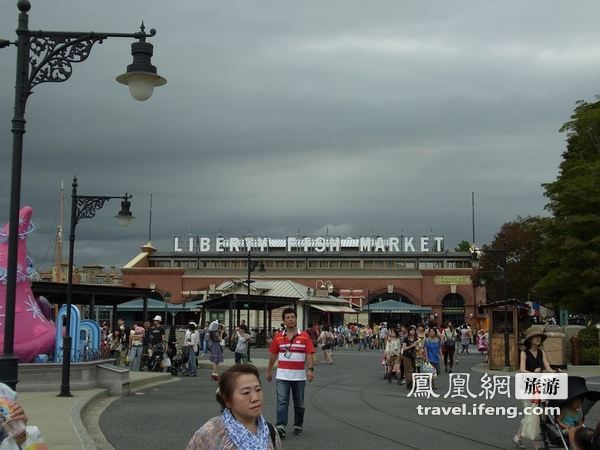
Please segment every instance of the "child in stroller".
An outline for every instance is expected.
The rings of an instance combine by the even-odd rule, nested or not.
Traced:
[[[188,360],[187,354],[183,353],[180,350],[171,360],[171,367],[167,370],[174,376],[188,376],[187,365],[187,358]]]
[[[559,407],[561,411],[558,416],[540,416],[542,436],[544,448],[548,449],[552,446],[557,446],[566,450],[573,449],[572,445],[573,441],[585,441],[590,433],[584,426],[585,416],[588,412],[600,398],[600,392],[596,391],[588,391],[584,377],[568,376],[568,398],[565,400],[552,400],[548,402],[548,406],[555,407]]]
[[[151,357],[149,357],[147,367],[148,367],[148,371],[153,372],[162,372],[163,369],[162,362],[164,354],[164,346],[161,342],[153,346]]]

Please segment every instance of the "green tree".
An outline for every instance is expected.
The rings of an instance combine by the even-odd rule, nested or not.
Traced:
[[[474,276],[474,282],[481,284],[481,279],[485,279],[487,296],[490,301],[503,300],[502,269],[503,260],[506,253],[506,264],[507,296],[522,301],[533,300],[532,289],[538,281],[541,276],[538,269],[539,256],[544,246],[546,237],[546,229],[549,219],[535,216],[523,218],[519,217],[514,221],[503,224],[499,231],[495,236],[490,246],[484,246],[480,268]]]
[[[584,101],[579,101],[570,120],[564,124],[560,131],[567,134],[567,147],[560,165],[559,175],[554,182],[544,185],[545,195],[549,201],[546,207],[554,214],[548,228],[548,240],[541,255],[540,264],[544,275],[535,286],[535,292],[542,295],[556,297],[560,305],[577,312],[600,313],[600,102],[589,103]]]
[[[455,251],[459,252],[465,252],[470,251],[471,247],[471,243],[469,241],[463,240],[461,241],[460,241],[454,249]]]

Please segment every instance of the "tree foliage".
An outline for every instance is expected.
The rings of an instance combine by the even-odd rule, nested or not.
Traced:
[[[491,245],[484,247],[479,269],[474,276],[474,282],[481,284],[481,280],[485,278],[487,296],[490,301],[504,300],[503,283],[502,279],[503,275],[504,256],[506,255],[506,264],[505,273],[507,285],[506,298],[515,298],[522,301],[532,300],[532,289],[541,277],[537,269],[537,264],[546,236],[546,229],[549,219],[535,216],[523,218],[519,217],[514,221],[503,224],[500,230],[495,236]]]
[[[468,241],[466,240],[461,240],[454,249],[455,251],[466,252],[470,251],[471,247],[472,244]]]
[[[554,182],[544,185],[545,195],[549,201],[547,207],[554,215],[547,228],[547,241],[540,256],[539,269],[544,275],[536,282],[535,293],[544,296],[557,298],[560,305],[577,312],[600,312],[600,101],[590,103],[579,101],[571,118],[561,129],[567,136],[567,148],[563,155],[558,177]]]

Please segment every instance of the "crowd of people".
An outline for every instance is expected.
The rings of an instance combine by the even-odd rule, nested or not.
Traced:
[[[319,350],[322,364],[333,365],[334,353],[340,351],[380,351],[385,378],[390,384],[394,380],[408,390],[412,389],[413,373],[425,372],[440,375],[442,371],[452,373],[459,361],[459,356],[478,352],[487,363],[488,337],[486,330],[476,330],[465,322],[456,327],[451,322],[438,326],[435,322],[393,325],[383,322],[369,326],[353,323],[336,326],[314,324],[304,331],[297,327],[295,310],[285,309],[280,329],[273,329],[266,338],[270,355],[265,379],[269,382],[276,381],[276,425],[268,424],[262,415],[263,397],[260,377],[257,369],[250,362],[251,333],[243,320],[234,329],[233,335],[228,337],[224,325],[217,320],[199,325],[189,322],[180,346],[186,365],[186,375],[196,377],[198,360],[206,358],[212,363],[211,378],[219,384],[216,397],[222,409],[222,414],[206,422],[189,441],[188,449],[239,448],[281,449],[281,440],[286,438],[289,407],[293,401],[294,435],[303,435],[305,384],[314,380],[314,368]],[[134,322],[130,328],[120,318],[114,331],[110,332],[103,326],[103,349],[121,364],[127,364],[131,370],[150,370],[153,354],[166,350],[165,356],[173,358],[177,342],[174,326],[167,333],[158,314],[152,322]],[[600,445],[593,447],[595,436],[592,430],[583,426],[583,416],[579,400],[575,399],[565,405],[556,422],[575,449],[600,449]],[[541,332],[533,331],[524,338],[519,367],[521,372],[552,372],[541,345],[546,336]],[[522,439],[531,440],[536,448],[541,446],[539,417],[525,415],[513,440],[515,446],[523,448]],[[219,375],[225,347],[234,353],[235,365]],[[431,388],[437,389],[436,375]],[[530,406],[530,401],[523,401],[523,406]],[[278,370],[273,378],[275,362]]]

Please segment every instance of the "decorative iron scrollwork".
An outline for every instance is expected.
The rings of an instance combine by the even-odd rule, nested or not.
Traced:
[[[98,210],[102,208],[106,202],[111,199],[104,197],[93,197],[89,198],[81,197],[77,198],[77,202],[76,209],[77,207],[76,222],[77,222],[81,219],[93,218]]]
[[[38,36],[31,37],[29,62],[30,66],[30,75],[27,92],[29,95],[34,86],[46,82],[63,82],[69,79],[72,73],[72,63],[77,63],[85,61],[90,54],[92,46],[96,43],[102,43],[106,36],[87,36],[77,37],[63,37],[59,36],[37,37]]]

